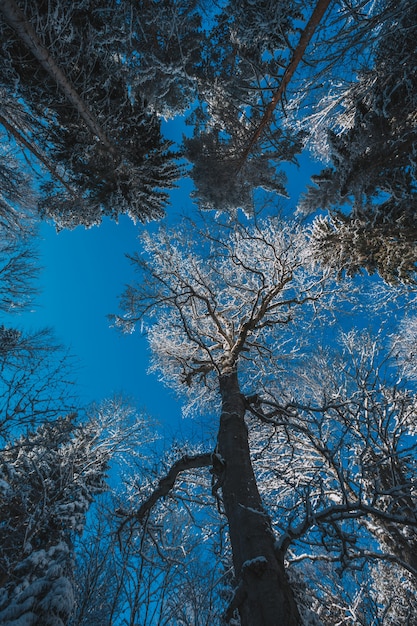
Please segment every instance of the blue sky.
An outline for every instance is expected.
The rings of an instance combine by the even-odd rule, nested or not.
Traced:
[[[121,392],[136,403],[139,408],[146,408],[158,421],[177,420],[180,415],[180,409],[169,391],[158,381],[156,376],[147,376],[148,358],[146,339],[137,332],[132,335],[125,335],[109,327],[108,314],[117,312],[119,297],[125,285],[135,277],[125,253],[138,250],[137,236],[143,226],[136,226],[126,217],[122,217],[118,225],[106,219],[101,226],[86,230],[80,227],[73,231],[56,232],[53,226],[46,224],[41,225],[40,258],[42,269],[39,283],[41,291],[30,314],[23,315],[20,322],[33,330],[47,326],[53,328],[58,341],[66,346],[76,358],[77,368],[76,373],[81,401],[89,403]]]
[[[78,226],[74,231],[64,230],[57,233],[53,224],[40,223],[38,247],[41,271],[38,283],[40,291],[30,312],[11,319],[9,323],[32,330],[48,327],[52,328],[57,339],[75,358],[76,370],[74,376],[78,384],[78,394],[82,403],[87,404],[120,393],[132,400],[139,409],[146,409],[156,420],[173,426],[178,423],[181,415],[181,408],[171,392],[160,383],[155,375],[147,376],[148,354],[146,338],[136,331],[133,335],[125,335],[109,326],[107,315],[118,311],[119,298],[125,286],[136,277],[126,254],[139,250],[138,234],[145,228],[140,224],[135,225],[127,216],[121,216],[118,224],[106,217],[100,226],[87,229]],[[172,192],[172,204],[167,211],[171,222],[176,211],[183,212],[189,204],[189,183]],[[181,123],[165,125],[165,134],[174,140],[180,140],[183,127]],[[150,228],[158,227],[155,222]]]

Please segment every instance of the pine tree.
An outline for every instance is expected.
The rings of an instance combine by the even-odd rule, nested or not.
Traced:
[[[26,146],[36,155],[42,152],[53,166],[48,169],[52,179],[44,186],[44,199],[40,206],[43,215],[53,218],[59,228],[82,224],[87,227],[100,222],[104,214],[116,219],[120,213],[128,213],[134,221],[161,218],[168,196],[166,191],[173,187],[178,171],[169,150],[170,144],[161,137],[160,122],[146,107],[144,97],[130,79],[135,69],[128,67],[129,4],[54,1],[26,5],[25,14],[14,0],[8,0],[1,6],[2,81],[9,93],[14,93],[22,99],[32,116],[32,124]],[[14,121],[9,119],[9,126],[16,135],[19,130]]]
[[[302,134],[273,127],[263,134],[262,139],[252,152],[251,157],[242,164],[241,156],[261,118],[266,93],[270,93],[271,85],[284,70],[288,54],[287,49],[288,39],[295,30],[295,21],[302,17],[300,4],[283,1],[277,2],[227,2],[217,16],[210,34],[210,45],[206,49],[206,56],[202,75],[198,81],[199,105],[188,121],[194,125],[194,137],[184,140],[184,154],[192,164],[191,176],[196,188],[194,195],[201,208],[220,208],[233,214],[239,207],[250,215],[254,208],[253,193],[257,187],[285,196],[285,175],[277,170],[277,162],[295,162],[295,155],[301,150]]]
[[[0,453],[0,513],[2,521],[0,529],[0,623],[14,626],[24,623],[42,626],[61,626],[68,623],[78,601],[75,591],[74,570],[75,540],[83,533],[89,508],[103,492],[109,490],[106,480],[111,463],[114,469],[118,463],[125,466],[133,462],[142,447],[154,437],[147,428],[145,418],[118,397],[90,407],[82,419],[73,414],[53,420],[8,443]]]
[[[339,119],[342,129],[341,133],[329,132],[329,139],[332,167],[326,169],[314,181],[318,187],[309,189],[301,203],[301,210],[329,209],[331,213],[330,221],[317,220],[313,232],[315,250],[319,259],[351,274],[357,273],[362,266],[371,273],[377,271],[388,282],[408,282],[414,280],[417,257],[417,237],[414,207],[416,200],[416,167],[415,156],[417,148],[416,119],[416,86],[417,32],[414,2],[404,0],[399,4],[395,3],[396,25],[389,18],[382,26],[378,36],[373,67],[359,74],[359,80],[345,93],[344,104],[345,112]],[[388,11],[388,19],[393,12]]]
[[[130,51],[134,73],[133,84],[136,91],[142,95],[151,110],[166,118],[170,118],[185,112],[196,98],[197,90],[197,78],[201,76],[202,68],[203,50],[209,44],[204,34],[198,0],[164,0],[157,2],[141,0],[132,7],[132,27],[130,46]]]
[[[76,427],[74,414],[43,426],[36,431],[8,445],[0,454],[1,519],[0,538],[0,622],[10,626],[24,623],[60,626],[66,624],[72,611],[74,602],[72,579],[72,540],[75,534],[82,532],[87,511],[94,497],[105,489],[104,477],[109,457],[95,442],[96,423]]]

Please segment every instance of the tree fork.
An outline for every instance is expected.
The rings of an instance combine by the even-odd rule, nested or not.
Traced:
[[[213,462],[213,453],[202,453],[193,456],[185,455],[176,461],[171,467],[166,475],[159,480],[158,485],[150,495],[141,505],[138,510],[131,514],[126,516],[125,512],[122,510],[115,511],[117,515],[127,517],[120,526],[119,530],[119,534],[126,524],[133,519],[142,523],[144,519],[158,501],[169,494],[174,487],[177,478],[179,474],[188,470],[212,466]]]
[[[294,597],[286,575],[283,559],[278,556],[275,550],[275,541],[270,518],[263,507],[252,466],[249,447],[247,427],[244,419],[245,413],[245,400],[240,390],[236,371],[219,376],[222,404],[217,451],[224,463],[224,473],[221,487],[225,512],[228,522],[234,569],[238,585],[237,590],[226,617],[230,620],[235,607],[239,612],[242,626],[296,626],[301,623]]]

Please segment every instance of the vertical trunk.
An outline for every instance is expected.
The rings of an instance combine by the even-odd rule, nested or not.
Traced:
[[[220,480],[225,511],[228,520],[234,567],[238,588],[235,605],[239,612],[242,626],[296,626],[300,621],[294,598],[286,576],[283,561],[277,557],[274,548],[274,538],[270,518],[263,508],[252,466],[250,456],[247,429],[244,419],[245,409],[236,372],[226,375],[220,376],[220,388],[222,399],[222,409],[218,439],[218,452],[225,463]]]
[[[417,581],[417,536],[415,530],[404,526],[401,530],[395,525],[388,522],[379,521],[380,527],[382,531],[378,538],[382,543],[386,545],[389,551],[396,557],[403,562],[407,569],[414,577]],[[407,537],[400,531],[408,530],[408,535]]]

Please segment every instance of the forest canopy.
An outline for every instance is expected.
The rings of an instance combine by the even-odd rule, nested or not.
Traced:
[[[9,626],[156,626],[337,626],[395,626],[417,623],[416,312],[417,19],[414,0],[38,0],[1,0],[0,5],[0,461],[0,623]],[[137,251],[126,250],[137,280],[120,277],[120,310],[109,314],[109,333],[143,333],[149,345],[149,371],[137,372],[141,394],[152,374],[173,391],[191,425],[182,436],[172,437],[132,403],[106,390],[93,406],[84,406],[77,396],[73,360],[48,329],[20,328],[17,313],[30,310],[37,298],[37,230],[46,221],[60,231],[96,227],[128,215],[138,231]],[[191,199],[179,219],[173,189]],[[178,141],[167,138],[174,127],[183,133]],[[306,162],[312,178],[304,185]]]

